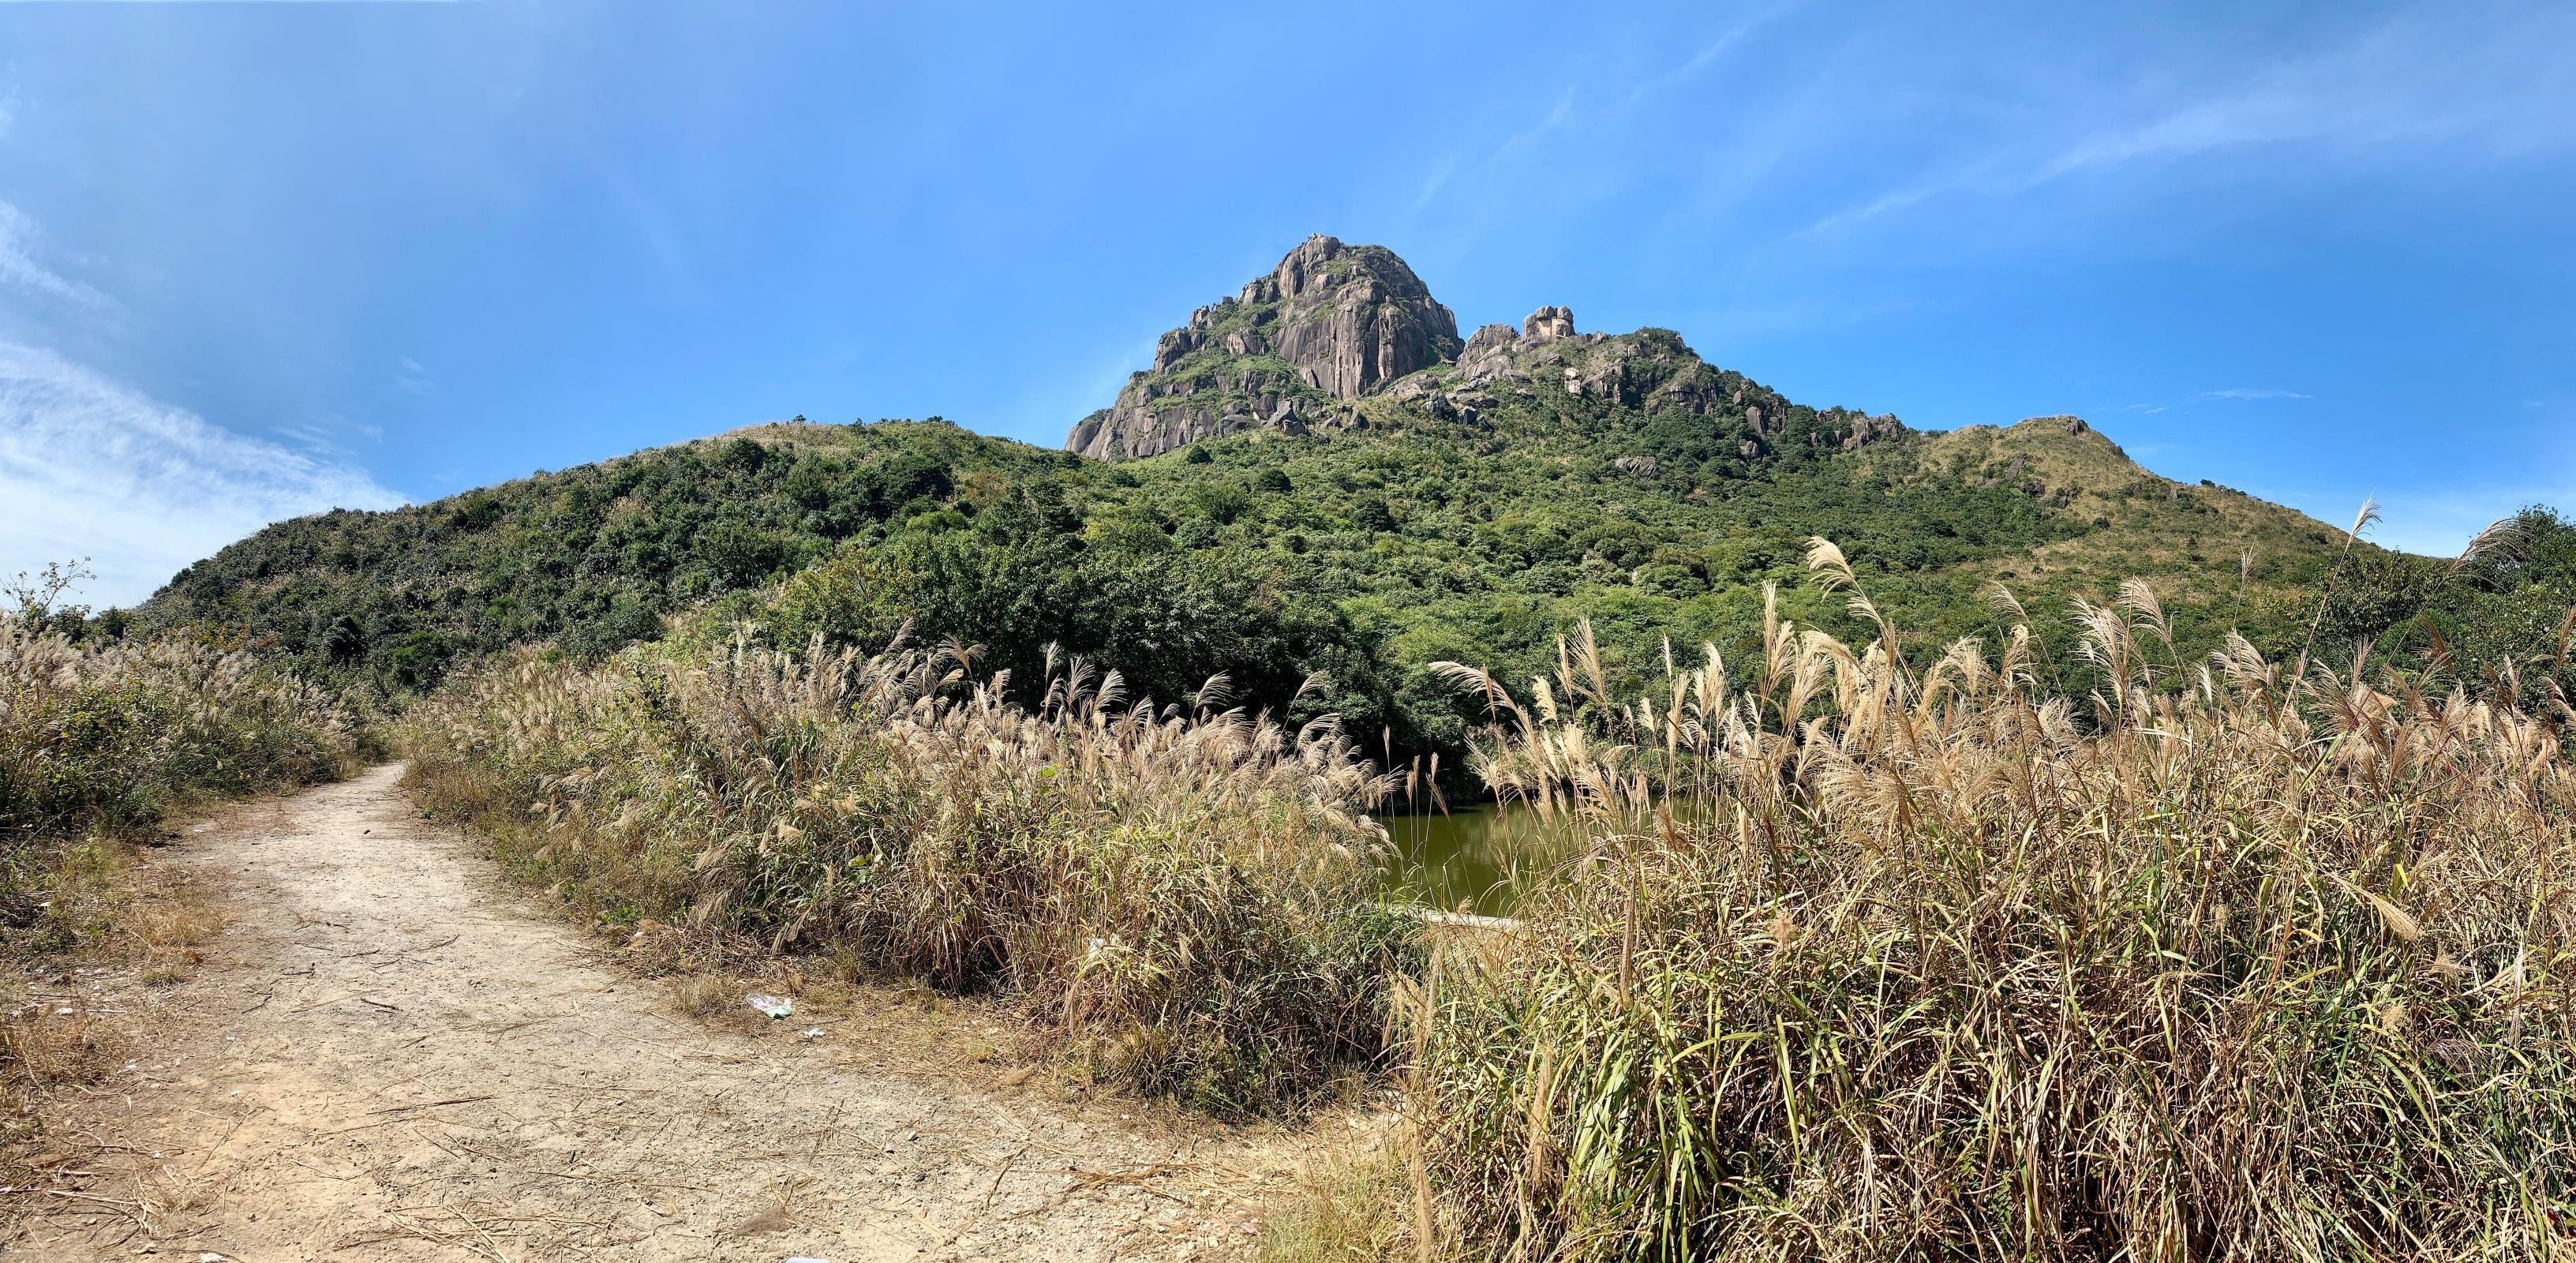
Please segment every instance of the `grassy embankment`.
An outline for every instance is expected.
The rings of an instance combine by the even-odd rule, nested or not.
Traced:
[[[2200,664],[2175,655],[2155,594],[2133,584],[2111,607],[2079,606],[2081,652],[2108,688],[2057,697],[2016,606],[2001,651],[1965,640],[1932,661],[1903,660],[1892,629],[1857,647],[1774,618],[1741,672],[1711,652],[1644,697],[1611,696],[1583,644],[1524,699],[1465,667],[1450,670],[1490,699],[1499,721],[1477,769],[1502,794],[1587,824],[1589,849],[1522,902],[1523,930],[1438,958],[1408,995],[1414,1051],[1405,1137],[1275,1242],[1282,1257],[1914,1259],[2563,1259],[2576,1177],[2576,816],[2556,691],[2531,712],[2477,700],[2441,680],[2263,659],[2240,639]],[[1838,552],[1819,542],[1810,564],[1875,622]]]
[[[61,1015],[25,997],[35,964],[85,953],[135,961],[153,978],[172,977],[215,924],[207,910],[135,888],[130,843],[153,836],[164,819],[198,804],[335,778],[354,768],[358,747],[350,717],[317,686],[249,656],[183,640],[79,646],[14,615],[0,614],[0,959],[12,967],[0,976],[0,1150],[14,1150],[42,1129],[36,1102],[50,1088],[96,1075],[108,1061],[114,1036],[82,1015]]]
[[[1265,716],[1226,709],[1217,683],[1188,711],[1127,700],[1119,680],[1076,664],[1052,677],[1034,711],[1005,700],[1003,681],[971,678],[971,655],[957,649],[776,653],[744,639],[704,646],[680,638],[587,666],[520,652],[454,683],[413,712],[402,737],[431,806],[476,825],[513,872],[602,924],[651,938],[676,926],[707,940],[832,955],[846,974],[911,978],[1004,997],[1096,1073],[1234,1115],[1292,1110],[1382,1060],[1384,991],[1417,954],[1410,921],[1375,898],[1370,850],[1382,836],[1359,812],[1385,789],[1338,726],[1320,721],[1295,732]]]

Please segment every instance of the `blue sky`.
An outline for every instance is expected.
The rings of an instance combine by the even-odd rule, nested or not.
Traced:
[[[1811,403],[1890,411],[1925,429],[2069,411],[2089,418],[2161,474],[2218,480],[2341,522],[2369,495],[2388,506],[2381,542],[2442,552],[2526,501],[2576,504],[2576,74],[2576,5],[1934,5],[1812,2],[1749,5],[1173,6],[366,4],[0,6],[0,571],[93,555],[95,601],[136,601],[182,565],[269,520],[334,505],[380,507],[769,419],[936,416],[1049,446],[1149,357],[1154,337],[1316,231],[1395,248],[1469,327],[1563,302],[1584,329],[1676,328],[1705,356]]]

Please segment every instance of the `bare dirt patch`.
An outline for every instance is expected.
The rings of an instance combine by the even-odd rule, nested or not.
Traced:
[[[714,1022],[687,1015],[683,985],[641,979],[604,958],[600,945],[490,882],[490,866],[453,832],[420,819],[388,765],[341,784],[228,813],[155,861],[217,888],[229,923],[188,979],[166,987],[126,970],[85,976],[63,1004],[125,1028],[127,1064],[67,1103],[55,1131],[66,1146],[33,1183],[0,1194],[0,1256],[71,1260],[137,1257],[344,1260],[1134,1258],[1246,1256],[1262,1211],[1289,1191],[1312,1138],[1225,1129],[1117,1095],[1068,1100],[1048,1076],[984,1063],[1009,1036],[972,1005],[933,1015],[883,992],[800,997],[795,1017],[768,1022],[719,999]]]

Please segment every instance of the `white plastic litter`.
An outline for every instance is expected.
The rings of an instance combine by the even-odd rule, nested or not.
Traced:
[[[792,1002],[783,997],[761,994],[752,994],[745,997],[746,1001],[751,1007],[773,1019],[783,1019],[793,1014],[794,1008]]]

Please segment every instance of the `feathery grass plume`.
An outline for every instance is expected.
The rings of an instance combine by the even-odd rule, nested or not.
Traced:
[[[2006,585],[1998,581],[1990,580],[1980,588],[1980,595],[2002,615],[2008,615],[2011,623],[2015,625],[2027,625],[2033,620],[2015,593]]]
[[[1407,1083],[1406,1114],[1430,1190],[1432,1231],[1463,1257],[1866,1260],[2565,1259],[2576,1240],[2576,779],[2550,718],[2520,710],[2507,681],[2492,696],[2392,676],[2362,653],[2342,668],[2274,665],[2237,635],[2188,678],[2138,650],[2166,630],[2152,593],[2133,585],[2115,607],[2077,606],[2084,654],[2104,669],[2098,732],[2079,734],[2069,698],[2039,695],[1980,643],[1955,642],[1910,690],[1892,657],[1784,623],[1767,629],[1763,670],[1652,741],[1637,710],[1525,712],[1497,700],[1473,765],[1500,796],[1571,803],[1588,836],[1559,874],[1524,894],[1517,930],[1451,962]],[[1851,583],[1839,550],[1816,549],[1826,587]]]
[[[1118,673],[1052,654],[1040,706],[1027,710],[968,673],[974,650],[896,645],[871,657],[813,641],[800,654],[764,650],[745,634],[706,652],[644,645],[593,667],[518,652],[456,681],[415,711],[401,737],[432,800],[473,817],[518,876],[554,888],[611,927],[658,919],[766,950],[841,949],[873,971],[1008,996],[1100,1073],[1235,1114],[1292,1110],[1383,1059],[1387,976],[1416,958],[1416,923],[1376,894],[1382,831],[1364,813],[1393,789],[1329,717],[1290,731],[1273,716],[1236,709],[1224,678],[1210,679],[1188,711],[1129,696]]]
[[[2292,679],[2304,676],[2324,617],[2331,605],[2334,593],[2362,533],[2371,525],[2381,520],[2379,506],[2375,500],[2366,498],[2349,529],[2333,565],[2320,586],[2316,606],[2310,618],[2302,644],[2291,671]]]
[[[2170,625],[2152,587],[2141,579],[2131,578],[2120,583],[2115,604],[2128,612],[2137,620],[2135,626],[2143,627],[2153,634],[2167,651],[2167,656],[2179,666]]]
[[[2455,576],[2471,562],[2485,559],[2516,560],[2527,550],[2529,539],[2524,515],[2516,514],[2495,521],[2479,532],[2454,560],[2449,573]]]

